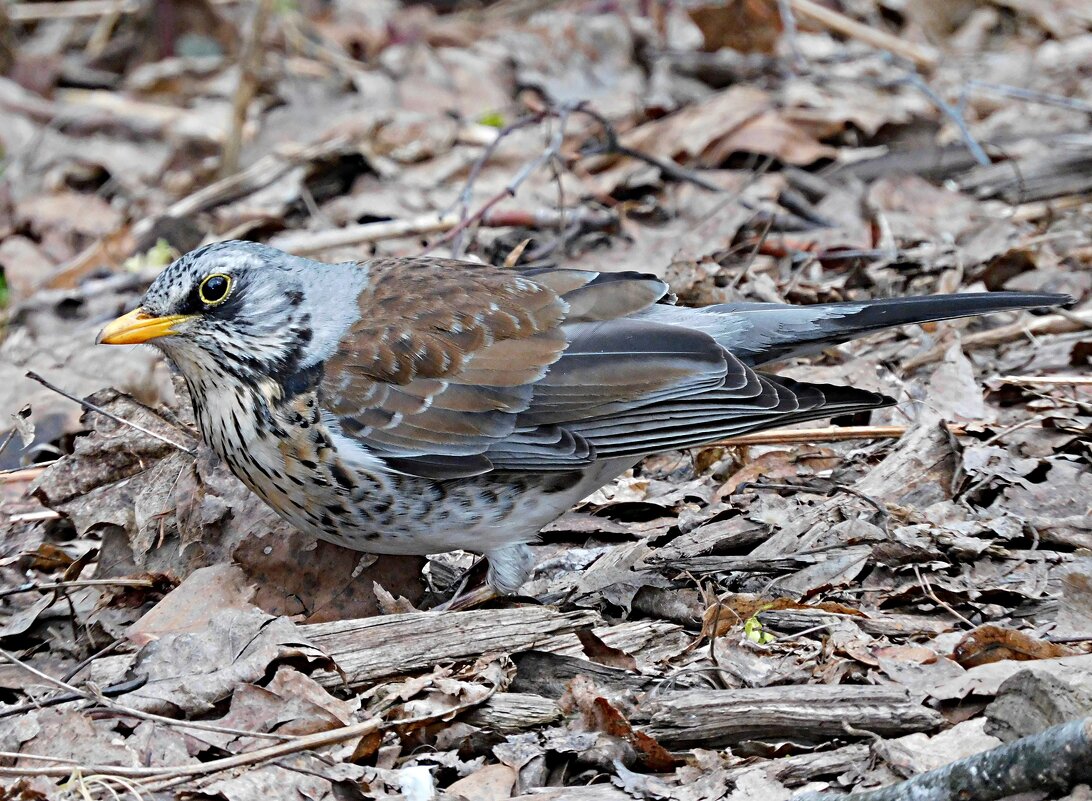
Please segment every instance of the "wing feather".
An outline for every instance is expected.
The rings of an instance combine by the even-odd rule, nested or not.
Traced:
[[[586,466],[599,457],[632,456],[696,445],[736,433],[887,404],[889,399],[856,389],[822,387],[761,375],[728,351],[714,326],[679,324],[688,318],[706,322],[692,310],[678,309],[678,319],[667,315],[674,300],[663,281],[643,274],[544,269],[521,272],[445,259],[377,259],[367,263],[369,285],[359,298],[360,316],[325,365],[319,400],[333,426],[400,471],[435,478],[457,478],[491,471],[569,470]]]

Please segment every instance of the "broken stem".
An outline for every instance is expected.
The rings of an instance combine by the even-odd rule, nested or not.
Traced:
[[[196,456],[196,451],[174,441],[140,425],[127,420],[70,393],[56,386],[33,371],[26,372],[26,377],[41,384],[52,391],[80,405],[87,410],[97,413],[171,446],[191,456]]]

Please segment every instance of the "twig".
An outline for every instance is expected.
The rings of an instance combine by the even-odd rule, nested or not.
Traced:
[[[471,168],[462,190],[455,204],[455,208],[448,211],[457,209],[460,223],[467,218],[473,195],[473,188],[482,170],[495,153],[501,142],[514,132],[538,123],[544,119],[547,113],[543,110],[519,119],[501,128],[494,139],[485,147]],[[459,252],[461,248],[461,241],[452,251]]]
[[[927,578],[920,571],[918,565],[914,565],[913,568],[916,576],[923,591],[926,596],[955,617],[973,629],[975,624],[937,596]]]
[[[154,721],[176,727],[230,734],[240,736],[288,741],[298,739],[293,735],[286,735],[264,732],[258,732],[221,726],[205,722],[179,720],[129,707],[111,700],[106,696],[105,691],[97,688],[93,691],[83,690],[65,681],[51,676],[4,650],[0,648],[0,657],[49,684],[59,688],[66,693],[64,700],[55,703],[65,703],[77,700],[85,700],[97,703],[109,710],[124,716]],[[132,692],[147,683],[145,676],[114,687],[125,687],[118,690],[117,694]],[[86,772],[101,772],[97,769],[86,768]],[[52,705],[41,701],[40,705]]]
[[[536,171],[551,160],[560,158],[560,153],[563,142],[566,125],[571,114],[579,106],[563,106],[557,113],[557,125],[549,144],[545,150],[533,159],[525,164],[502,190],[484,203],[477,211],[470,215],[460,214],[460,221],[445,234],[430,244],[423,252],[427,252],[450,242],[461,236],[462,232],[480,220],[495,206],[506,199],[515,197],[522,184]]]
[[[42,708],[50,707],[81,700],[87,700],[87,693],[82,692],[78,691],[65,692],[53,697],[31,703],[27,703],[5,708],[0,711],[0,719],[9,717]],[[148,682],[146,675],[137,678],[105,687],[99,691],[103,697],[110,697],[123,695],[138,689]]]
[[[1073,333],[1092,326],[1092,310],[1083,310],[1064,314],[1056,313],[1021,321],[1008,325],[985,331],[964,335],[961,342],[963,349],[992,346],[1012,341],[1028,335]],[[924,353],[907,359],[900,365],[905,372],[942,359],[950,346],[950,344],[940,344]]]
[[[805,429],[775,429],[732,437],[717,441],[701,447],[723,446],[728,447],[787,444],[803,444],[815,442],[826,442],[881,439],[896,439],[901,437],[909,430],[909,426],[890,425],[886,426],[833,426]],[[954,424],[947,424],[948,432],[955,436],[964,436],[967,432],[965,426]]]
[[[673,161],[654,156],[621,144],[615,128],[612,123],[599,113],[585,106],[575,108],[576,113],[580,113],[590,117],[600,125],[603,131],[604,141],[598,147],[581,149],[581,156],[600,155],[619,155],[629,157],[656,167],[668,179],[691,183],[710,192],[721,193],[724,189],[708,181],[692,170],[686,168]]]
[[[137,767],[110,765],[80,766],[81,772],[133,778],[147,778],[164,779],[186,776],[198,776],[261,762],[300,752],[335,744],[378,731],[384,723],[380,719],[370,718],[364,721],[327,731],[295,738],[290,741],[200,764],[157,767]],[[66,777],[72,774],[72,768],[22,768],[0,767],[0,776],[43,776]],[[398,721],[399,726],[407,721]],[[177,724],[185,722],[172,721]]]
[[[38,590],[47,590],[77,588],[97,586],[115,586],[149,588],[154,587],[155,583],[146,579],[120,579],[87,579],[45,583],[27,583],[17,587],[0,590],[0,598],[5,598],[16,594]]]
[[[784,37],[790,53],[790,64],[793,71],[799,71],[804,66],[804,59],[799,47],[797,36],[797,25],[795,15],[790,0],[777,0],[778,8],[783,27]]]
[[[975,138],[968,127],[962,113],[946,101],[927,83],[916,73],[911,73],[894,83],[899,84],[909,84],[915,87],[923,94],[946,116],[955,124],[969,152],[979,165],[987,166],[992,163],[989,157]]]
[[[1014,375],[1010,376],[1002,376],[999,380],[1006,384],[1025,385],[1076,385],[1087,386],[1092,385],[1092,376],[1061,375],[1055,376],[1027,376]]]
[[[196,451],[146,428],[116,415],[88,401],[77,397],[51,383],[33,371],[26,372],[26,377],[39,383],[60,395],[80,405],[87,410],[97,413],[171,446],[191,456],[196,456]]]
[[[72,19],[104,16],[112,13],[131,14],[138,12],[142,4],[137,0],[69,0],[65,2],[17,2],[8,5],[7,12],[12,22],[29,22],[41,20]]]
[[[332,230],[316,232],[292,232],[273,237],[269,242],[275,247],[299,255],[312,255],[333,249],[410,236],[449,231],[463,222],[456,212],[443,213],[431,213],[402,220],[393,220],[356,225]],[[524,211],[525,210],[494,210],[487,213],[479,220],[479,225],[486,227],[513,227],[548,228],[556,226],[560,216],[557,210]],[[586,230],[610,228],[618,222],[614,213],[581,208],[568,211],[565,215],[569,222],[578,223]]]
[[[243,131],[248,108],[258,89],[260,68],[263,55],[261,43],[273,5],[273,0],[259,0],[255,8],[239,60],[239,77],[233,96],[230,122],[222,150],[219,174],[222,178],[231,175],[238,171]]]
[[[829,497],[839,493],[849,494],[864,501],[876,510],[882,519],[882,528],[887,531],[890,514],[884,505],[872,497],[853,488],[837,484],[824,488],[812,486],[806,484],[772,483],[753,481],[740,483],[731,494],[736,494],[744,492],[748,489],[801,492],[825,495]]]
[[[926,70],[931,70],[937,65],[939,58],[935,49],[922,45],[915,44],[892,34],[874,29],[840,13],[811,0],[790,0],[792,8],[799,14],[809,18],[840,34],[856,39],[905,59]]]
[[[1065,793],[1076,785],[1092,780],[1092,718],[1085,718],[1063,724],[981,753],[957,761],[881,789],[846,795],[839,793],[807,793],[795,796],[792,801],[925,801],[946,801],[959,798],[968,801],[991,801],[1028,792],[1054,794]]]
[[[1092,114],[1092,103],[1075,98],[1008,85],[988,82],[974,79],[967,81],[966,86],[968,90],[976,89],[1010,98],[1072,110],[1084,114]]]

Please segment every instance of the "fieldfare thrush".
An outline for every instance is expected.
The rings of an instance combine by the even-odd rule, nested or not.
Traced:
[[[544,525],[651,453],[692,447],[746,432],[888,406],[892,398],[858,388],[803,382],[756,371],[759,365],[807,354],[888,327],[1006,310],[1045,307],[1071,302],[1066,295],[1015,292],[923,296],[803,306],[737,302],[698,308],[678,307],[666,283],[648,274],[547,268],[510,269],[438,258],[383,258],[334,264],[317,262],[249,242],[222,242],[197,249],[172,263],[153,281],[139,308],[106,325],[98,340],[107,344],[151,343],[161,349],[186,380],[202,438],[244,483],[289,522],[323,539],[357,550],[385,554],[427,554],[462,549],[486,556],[489,587],[503,594],[515,593],[534,567],[529,544]]]

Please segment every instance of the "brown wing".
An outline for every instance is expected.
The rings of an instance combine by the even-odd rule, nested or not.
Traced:
[[[717,326],[733,322],[708,319],[694,310],[668,309],[655,304],[671,299],[663,282],[641,274],[554,270],[516,271],[439,259],[370,261],[370,286],[360,297],[361,316],[327,363],[320,389],[323,407],[342,430],[401,472],[447,479],[499,470],[563,470],[582,466],[599,457],[630,456],[696,445],[725,435],[888,404],[887,398],[858,390],[802,384],[759,374],[732,355],[719,340]]]
[[[551,430],[516,432],[518,415],[531,407],[534,387],[562,355],[569,343],[566,321],[591,324],[639,310],[666,296],[666,284],[646,276],[567,270],[542,270],[526,273],[458,261],[425,258],[375,260],[368,263],[370,283],[359,299],[361,315],[327,363],[320,391],[323,405],[344,432],[408,471],[447,476],[476,474],[492,467],[485,453],[491,446],[514,437],[531,448],[560,447],[586,462],[590,450],[567,434]]]

